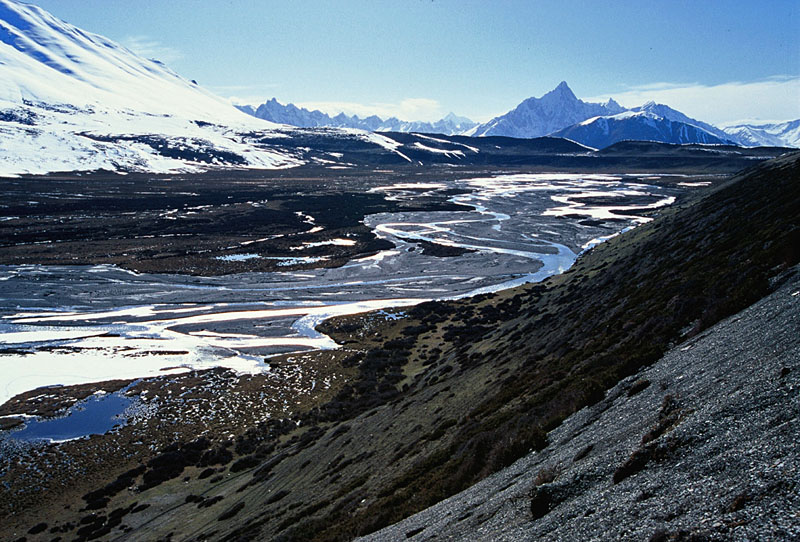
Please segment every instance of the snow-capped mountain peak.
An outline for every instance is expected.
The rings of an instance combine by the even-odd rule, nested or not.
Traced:
[[[485,136],[505,136],[525,138],[540,137],[596,116],[613,115],[626,110],[610,99],[606,104],[584,102],[577,98],[566,82],[562,81],[559,85],[539,98],[532,97],[525,100],[511,111],[469,131],[466,135]]]
[[[457,115],[453,112],[449,112],[446,116],[441,119],[443,121],[452,123],[456,125],[474,125],[475,123],[470,119],[466,117]]]
[[[554,89],[548,92],[541,97],[540,100],[555,99],[563,101],[574,101],[578,99],[568,85],[566,81],[561,81]]]

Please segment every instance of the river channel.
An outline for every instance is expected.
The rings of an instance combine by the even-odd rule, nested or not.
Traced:
[[[337,346],[313,327],[331,316],[395,307],[407,307],[427,300],[459,298],[537,281],[568,269],[580,251],[651,218],[636,214],[672,203],[686,187],[659,183],[660,176],[534,174],[499,176],[432,183],[406,183],[374,188],[392,198],[414,198],[431,191],[450,190],[464,210],[369,215],[364,222],[396,247],[337,268],[206,277],[160,274],[140,274],[111,266],[0,266],[0,404],[22,392],[43,386],[79,384],[114,379],[130,379],[219,366],[246,372],[269,371],[269,355]],[[446,257],[424,253],[427,242],[462,253]],[[348,242],[331,238],[331,244]],[[243,258],[263,257],[254,253]]]

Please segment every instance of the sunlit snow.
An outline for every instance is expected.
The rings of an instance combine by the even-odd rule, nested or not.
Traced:
[[[259,142],[266,135],[270,140],[292,138],[295,129],[258,119],[239,111],[226,100],[212,94],[193,81],[186,80],[158,61],[141,58],[122,46],[101,36],[83,31],[50,15],[36,6],[0,0],[0,175],[38,174],[56,171],[86,171],[104,169],[113,171],[192,172],[216,167],[281,168],[298,166],[306,162],[303,156]],[[387,137],[351,129],[341,136],[359,138],[401,155],[397,143]]]

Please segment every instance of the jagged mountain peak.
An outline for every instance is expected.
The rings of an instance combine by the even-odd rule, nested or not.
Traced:
[[[557,97],[562,99],[566,99],[572,101],[578,100],[574,93],[567,83],[566,81],[561,81],[554,89],[543,95],[541,99],[545,99],[549,97]]]
[[[559,85],[539,98],[533,97],[526,99],[511,111],[471,130],[467,135],[484,136],[505,136],[523,138],[541,137],[593,117],[618,114],[626,110],[611,99],[605,104],[585,102],[577,98],[567,83],[563,80]]]
[[[566,82],[562,81],[557,87],[545,93],[540,97],[530,97],[522,101],[515,109],[530,107],[535,107],[544,104],[555,107],[577,102],[581,102],[573,92]]]

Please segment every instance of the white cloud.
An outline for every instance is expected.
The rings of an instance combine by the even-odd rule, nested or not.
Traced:
[[[638,106],[650,100],[668,105],[681,111],[691,117],[718,125],[731,124],[742,121],[780,121],[800,119],[800,76],[777,76],[759,81],[741,82],[729,82],[716,85],[662,83],[655,83],[634,87],[620,93],[587,98],[588,101],[604,101],[611,96],[622,105],[628,107]]]
[[[296,105],[312,110],[316,109],[333,116],[342,112],[349,115],[357,115],[361,118],[372,115],[376,115],[384,119],[391,117],[412,121],[433,121],[438,120],[446,114],[440,103],[436,100],[427,98],[407,98],[397,103],[380,102],[368,103],[321,101],[296,103]]]
[[[160,43],[151,37],[146,35],[139,35],[137,36],[129,36],[120,40],[123,45],[138,55],[150,59],[155,59],[167,64],[171,63],[180,59],[184,56],[180,50]]]

